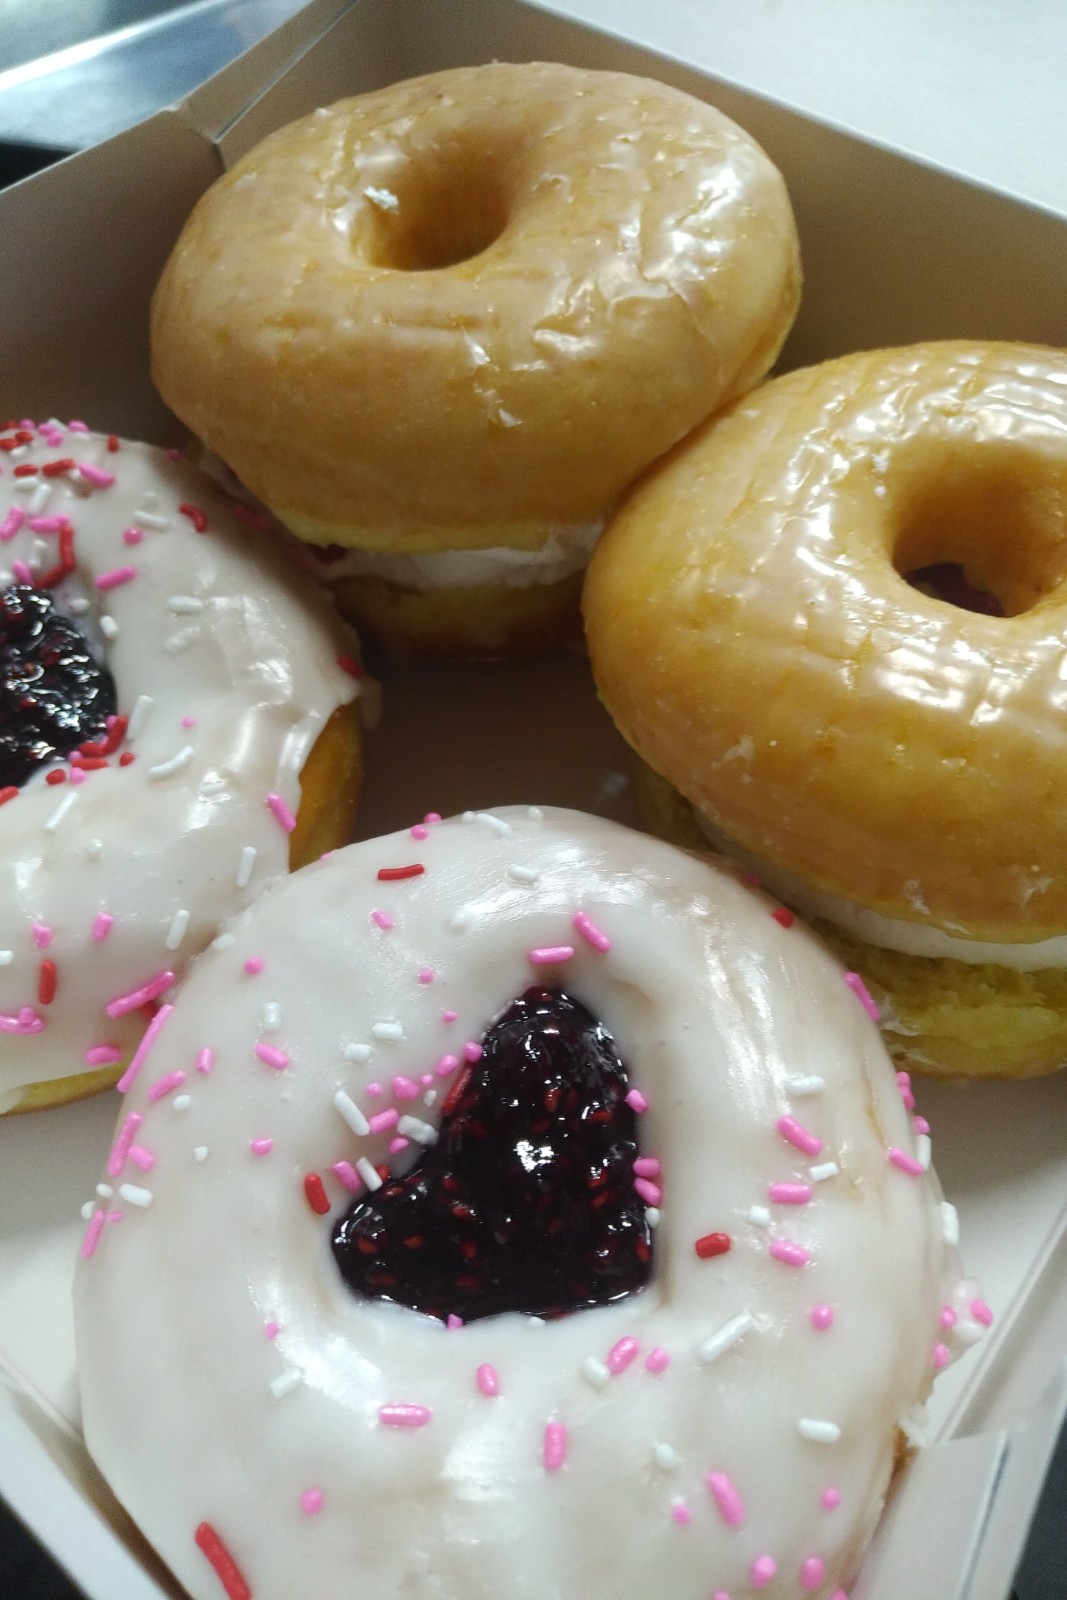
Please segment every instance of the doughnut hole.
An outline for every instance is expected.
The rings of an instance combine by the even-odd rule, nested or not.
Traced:
[[[1067,465],[1017,443],[969,443],[925,452],[922,462],[895,462],[892,562],[897,573],[911,585],[961,609],[1005,617],[1021,616],[1059,588],[1067,574]]]
[[[368,259],[372,265],[403,272],[428,272],[450,267],[477,258],[497,240],[507,224],[510,209],[509,152],[467,138],[444,141],[439,149],[424,149],[395,175],[386,191],[394,196],[396,205],[376,205],[374,223],[367,245]]]

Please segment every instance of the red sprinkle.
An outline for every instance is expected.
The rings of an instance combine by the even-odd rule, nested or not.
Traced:
[[[119,766],[125,767],[131,764],[135,759],[135,755],[133,751],[126,750],[119,757]]]
[[[43,959],[40,965],[38,983],[38,1002],[42,1005],[48,1005],[54,1000],[57,986],[57,971],[55,962],[50,959]]]
[[[773,918],[777,922],[784,928],[788,928],[792,926],[795,920],[794,914],[786,908],[781,907],[774,910],[772,914]]]
[[[185,502],[178,505],[179,512],[190,519],[196,532],[203,533],[207,530],[207,518],[205,513],[201,508],[191,503]]]
[[[377,870],[377,878],[381,881],[393,881],[411,878],[421,875],[426,871],[422,863],[414,863],[403,867],[388,867]]]
[[[49,771],[46,775],[45,782],[53,787],[66,781],[66,774],[65,770],[56,768]]]
[[[107,440],[107,448],[109,452],[113,453],[118,451],[119,447],[119,439],[115,434],[109,434]]]
[[[18,788],[14,786],[0,787],[0,806],[15,798],[19,792]]]
[[[70,522],[64,518],[59,531],[59,561],[37,580],[37,588],[49,588],[73,572],[75,566],[73,546],[74,542],[74,529]]]
[[[72,458],[62,458],[43,465],[41,469],[42,476],[49,478],[62,476],[75,468],[77,462]]]
[[[21,463],[13,468],[13,475],[20,478],[34,476],[38,475],[39,470],[37,466],[27,463]]]
[[[709,1259],[728,1252],[731,1248],[731,1239],[728,1234],[720,1232],[713,1232],[699,1238],[695,1241],[695,1253],[701,1259]]]
[[[337,658],[337,664],[345,672],[356,679],[360,679],[365,675],[362,666],[351,658],[346,655],[339,655]]]
[[[230,1552],[215,1529],[205,1521],[196,1528],[194,1537],[197,1545],[204,1554],[218,1577],[228,1600],[252,1600],[252,1592]]]
[[[312,1210],[319,1215],[325,1215],[330,1209],[330,1202],[325,1190],[321,1177],[316,1173],[308,1173],[304,1179],[304,1189],[305,1195]]]

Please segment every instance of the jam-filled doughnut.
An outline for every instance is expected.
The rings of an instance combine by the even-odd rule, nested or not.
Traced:
[[[83,424],[25,423],[0,431],[0,1085],[0,1113],[60,1103],[116,1081],[177,973],[268,880],[350,837],[360,761],[354,645],[315,587],[257,533],[198,471],[158,449],[90,432]]]
[[[100,1200],[90,1202],[75,1297],[86,1441],[113,1489],[195,1599],[293,1600],[314,1572],[316,1593],[465,1600],[745,1596],[772,1583],[775,1597],[829,1596],[853,1574],[878,1515],[897,1450],[940,1365],[980,1333],[990,1314],[960,1272],[923,1125],[913,1123],[874,1026],[822,946],[729,876],[662,843],[579,813],[515,809],[437,820],[339,852],[269,889],[196,964],[124,1105]]]
[[[774,380],[691,439],[631,497],[606,535],[591,567],[584,600],[590,652],[600,692],[620,729],[652,769],[680,792],[715,844],[739,853],[786,902],[824,922],[848,963],[859,966],[881,1006],[890,1046],[902,1064],[949,1073],[1034,1074],[1067,1062],[1067,880],[1062,785],[1067,749],[1063,711],[1067,661],[1067,353],[1039,347],[954,341],[853,355]],[[661,826],[672,801],[661,795],[654,805]]]
[[[333,105],[271,135],[214,185],[196,206],[165,270],[152,305],[153,376],[168,405],[297,536],[324,550],[322,572],[356,620],[390,640],[456,653],[545,646],[576,624],[581,572],[604,518],[636,475],[710,413],[757,382],[774,360],[795,315],[799,291],[798,244],[782,177],[751,138],[713,108],[655,81],[546,63],[492,64],[431,74]]]

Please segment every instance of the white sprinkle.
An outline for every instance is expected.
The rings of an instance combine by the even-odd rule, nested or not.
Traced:
[[[52,483],[40,479],[34,486],[34,490],[29,502],[28,509],[30,516],[36,516],[44,510],[52,494]]]
[[[165,942],[167,950],[176,950],[182,942],[190,922],[190,912],[184,908],[179,908],[173,916]]]
[[[470,908],[465,906],[457,909],[450,918],[448,926],[452,931],[461,932],[467,931],[473,923],[473,914]]]
[[[399,202],[397,196],[388,189],[369,186],[363,190],[364,197],[379,209],[389,213],[396,213],[399,208]]]
[[[404,1038],[402,1025],[398,1022],[390,1020],[383,1020],[374,1023],[371,1028],[372,1037],[384,1041],[399,1042]]]
[[[541,875],[538,869],[530,868],[518,863],[510,863],[507,869],[508,875],[516,881],[526,884],[532,884],[537,883]]]
[[[304,1379],[301,1371],[295,1368],[288,1368],[271,1382],[269,1387],[274,1398],[280,1399],[289,1394],[303,1383]]]
[[[206,1160],[208,1155],[208,1147],[204,1146],[194,1147],[193,1153],[194,1159],[198,1162],[202,1162]]]
[[[263,1004],[261,1015],[262,1021],[262,1028],[265,1033],[275,1033],[279,1030],[281,1023],[281,1005],[275,1001],[268,1001]]]
[[[527,816],[529,820],[537,822],[542,821],[544,817],[544,812],[540,807],[532,806],[527,809]]]
[[[546,1319],[535,1315],[530,1315],[526,1320],[527,1327],[534,1329],[543,1329],[547,1324]]]
[[[512,832],[511,824],[489,812],[476,812],[472,814],[473,820],[485,826],[500,836],[509,836]]]
[[[194,748],[190,745],[186,745],[173,756],[166,761],[148,768],[148,775],[150,779],[156,780],[168,777],[182,769],[191,762],[194,756]]]
[[[363,1063],[369,1059],[372,1053],[371,1047],[364,1043],[351,1042],[343,1044],[341,1054],[345,1061]]]
[[[657,1207],[645,1207],[645,1221],[650,1228],[657,1228],[660,1222],[662,1214],[661,1209]]]
[[[717,1331],[699,1345],[696,1352],[698,1360],[704,1363],[713,1362],[754,1327],[753,1319],[748,1313],[741,1313],[726,1323]]]
[[[762,1205],[752,1205],[748,1212],[748,1220],[756,1226],[763,1228],[769,1227],[772,1219],[770,1210]]]
[[[583,1360],[580,1367],[581,1374],[595,1389],[603,1389],[610,1383],[611,1374],[606,1364],[595,1356],[590,1355]]]
[[[228,950],[234,943],[234,934],[225,932],[218,935],[212,942],[211,948],[218,950]]]
[[[817,1075],[794,1076],[786,1080],[786,1087],[789,1093],[798,1097],[810,1096],[822,1092],[825,1087],[825,1081],[823,1077]]]
[[[10,965],[14,958],[14,951],[9,949],[4,949],[0,951],[0,967]]]
[[[801,1418],[798,1423],[798,1430],[801,1436],[809,1441],[821,1443],[834,1443],[840,1438],[841,1430],[839,1426],[831,1421],[820,1419]]]
[[[356,1170],[369,1190],[373,1192],[382,1187],[382,1179],[371,1162],[367,1157],[360,1157],[355,1164]]]
[[[178,654],[200,638],[200,629],[196,624],[177,631],[164,641],[163,648],[169,654]]]
[[[171,1103],[173,1111],[180,1113],[186,1111],[192,1105],[192,1097],[188,1094],[180,1094],[175,1097]]]
[[[83,616],[88,614],[90,610],[90,603],[87,598],[80,596],[75,596],[66,602],[67,609],[70,614],[74,616]]]
[[[126,735],[127,742],[132,742],[137,738],[142,730],[145,720],[153,704],[153,698],[143,693],[137,698],[129,719]]]
[[[438,1096],[438,1090],[430,1088],[422,1095],[422,1103],[428,1107],[432,1107],[436,1103]]]
[[[109,614],[104,613],[98,618],[98,625],[105,638],[113,642],[119,635],[119,626],[116,620]]]
[[[924,1171],[928,1170],[931,1162],[932,1150],[931,1140],[928,1134],[919,1134],[916,1139],[916,1153],[915,1157]]]
[[[958,1211],[949,1201],[942,1201],[940,1207],[942,1236],[945,1243],[953,1247],[958,1244],[960,1235]]]
[[[39,570],[48,548],[42,539],[37,538],[32,541],[30,554],[27,563],[32,569]]]
[[[92,860],[98,860],[102,858],[103,852],[103,842],[98,838],[92,838],[86,842],[85,853],[88,858]]]
[[[134,513],[134,523],[145,528],[158,531],[163,531],[170,527],[170,520],[145,509],[140,509]]]
[[[809,1175],[814,1182],[821,1182],[838,1175],[840,1169],[834,1161],[830,1161],[809,1167]]]
[[[243,889],[249,884],[257,854],[256,846],[245,846],[242,850],[235,880],[236,886]]]
[[[679,1464],[680,1458],[678,1454],[671,1446],[661,1442],[654,1446],[653,1454],[657,1465],[665,1471],[674,1471]]]
[[[121,1198],[131,1205],[141,1208],[147,1208],[152,1203],[153,1195],[150,1190],[133,1184],[125,1183],[119,1186],[119,1194]]]
[[[97,1208],[94,1201],[90,1200],[83,1204],[80,1210],[80,1214],[83,1220],[87,1221],[91,1220]]]
[[[111,1185],[104,1183],[100,1183],[96,1185],[96,1191],[97,1195],[106,1200],[111,1199],[113,1195],[114,1191]]]
[[[369,1123],[365,1115],[348,1094],[343,1090],[338,1090],[333,1097],[333,1105],[350,1129],[359,1137],[366,1137],[370,1131]]]
[[[397,1126],[397,1133],[401,1136],[409,1138],[422,1145],[427,1146],[435,1144],[438,1138],[438,1132],[435,1127],[419,1119],[409,1115],[400,1116]]]
[[[169,611],[175,615],[198,615],[204,611],[204,602],[196,597],[185,595],[173,595],[168,598],[167,605]]]
[[[55,832],[64,818],[77,800],[77,791],[70,791],[61,800],[44,825],[47,832]]]

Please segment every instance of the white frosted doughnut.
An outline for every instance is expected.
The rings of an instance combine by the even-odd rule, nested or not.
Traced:
[[[71,570],[49,586],[59,610],[73,614],[114,677],[120,725],[112,725],[106,752],[38,767],[18,789],[0,777],[0,1110],[69,1097],[126,1062],[146,1023],[137,998],[157,1004],[194,954],[290,860],[289,821],[302,808],[301,775],[310,752],[334,711],[352,700],[359,687],[337,661],[353,644],[313,587],[234,514],[231,503],[194,468],[158,449],[91,433],[82,425],[41,424],[6,431],[0,482],[0,590],[29,581],[37,587],[61,565]],[[18,690],[0,687],[0,726],[11,713]],[[345,745],[359,750],[354,716]]]
[[[821,945],[728,875],[656,841],[578,813],[516,809],[427,824],[347,849],[274,886],[196,964],[124,1107],[103,1200],[92,1207],[75,1291],[86,1441],[112,1487],[195,1600],[290,1600],[303,1593],[468,1600],[631,1600],[741,1597],[771,1584],[775,1598],[833,1594],[852,1576],[878,1517],[897,1451],[941,1364],[979,1334],[989,1312],[960,1274],[947,1209],[873,1024]],[[398,1135],[410,1138],[399,1167],[433,1140],[445,1090],[495,1020],[532,984],[568,991],[606,1025],[628,1070],[645,1167],[640,1201],[656,1221],[652,1279],[640,1293],[545,1323],[513,1311],[458,1326],[348,1290],[331,1254],[331,1231]],[[124,1153],[134,1137],[154,1165],[135,1170]]]

